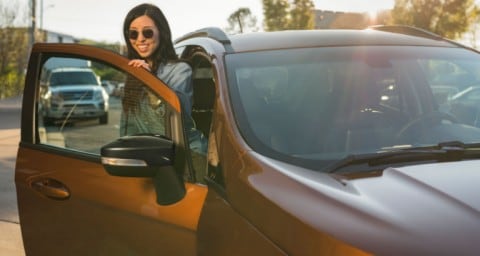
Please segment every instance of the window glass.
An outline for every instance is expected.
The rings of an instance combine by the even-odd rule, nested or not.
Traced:
[[[46,144],[71,150],[94,154],[99,154],[102,146],[113,141],[121,136],[142,133],[149,133],[166,136],[165,115],[167,107],[160,98],[148,90],[146,86],[117,69],[99,62],[82,59],[51,57],[44,63],[41,73],[38,107],[38,126],[41,144]]]
[[[473,100],[479,102],[480,102],[480,92],[479,90],[475,90],[473,91],[469,94],[468,95],[466,98],[468,100]]]
[[[478,54],[464,49],[405,46],[346,46],[342,47],[329,47],[273,50],[260,52],[232,54],[226,56],[226,66],[232,102],[239,129],[246,141],[255,151],[283,161],[304,165],[310,168],[321,169],[340,159],[352,154],[366,154],[395,149],[399,147],[416,147],[436,145],[444,141],[459,140],[465,143],[480,142],[480,104],[476,93],[480,86],[480,63]]]

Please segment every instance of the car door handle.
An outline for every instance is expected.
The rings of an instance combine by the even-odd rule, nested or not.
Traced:
[[[65,200],[69,198],[70,196],[70,192],[69,190],[64,184],[57,180],[49,178],[42,178],[31,183],[31,187],[36,191],[48,197],[49,198],[57,200]]]

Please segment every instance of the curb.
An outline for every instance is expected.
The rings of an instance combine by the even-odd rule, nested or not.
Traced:
[[[18,239],[18,237],[21,237],[21,232],[20,225],[13,223],[4,221],[0,221],[0,255],[20,256],[24,256],[25,254],[23,243],[22,239]]]

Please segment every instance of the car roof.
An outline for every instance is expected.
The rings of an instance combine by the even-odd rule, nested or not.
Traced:
[[[234,35],[229,37],[231,41],[231,45],[235,52],[253,51],[271,49],[296,48],[316,47],[337,46],[383,45],[403,45],[426,46],[451,47],[456,47],[449,42],[441,40],[436,40],[429,38],[367,29],[367,30],[344,30],[305,30],[266,32],[260,32],[245,34]]]
[[[245,52],[267,50],[295,48],[322,47],[376,45],[407,46],[455,47],[469,48],[456,42],[447,39],[428,31],[417,28],[406,26],[377,26],[362,30],[354,29],[331,29],[309,30],[288,30],[268,32],[256,32],[232,35],[227,35],[220,29],[213,27],[201,29],[188,34],[176,40],[175,43],[179,43],[186,40],[194,38],[211,38],[223,44],[227,52]]]
[[[59,68],[56,68],[52,69],[51,73],[62,72],[88,72],[92,73],[94,71],[90,68],[84,67],[63,67]]]

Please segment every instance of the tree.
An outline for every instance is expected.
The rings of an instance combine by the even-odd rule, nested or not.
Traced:
[[[25,28],[15,28],[13,25],[18,13],[18,6],[14,5],[7,6],[3,4],[3,0],[0,4],[0,98],[2,98],[16,95],[20,93],[23,87],[24,77],[24,71],[26,67],[28,56],[28,34]]]
[[[266,31],[270,31],[290,29],[314,29],[314,3],[310,0],[293,0],[293,2],[289,2],[288,0],[263,0],[264,20],[264,28]]]
[[[471,25],[475,20],[476,12],[474,0],[395,0],[395,4],[392,13],[392,23],[396,24],[409,25],[421,28],[451,39],[455,39],[458,38],[469,29]]]
[[[232,32],[239,33],[243,33],[248,30],[253,31],[258,31],[258,27],[256,27],[256,25],[257,19],[251,13],[250,9],[248,8],[239,8],[239,9],[230,15],[228,19],[229,27],[225,30]]]
[[[287,0],[263,0],[264,25],[264,31],[271,31],[288,29],[289,11],[288,13],[289,8],[289,4]]]
[[[294,0],[293,7],[290,12],[289,29],[313,29],[315,25],[314,23],[315,21],[314,10],[315,8],[313,2],[309,0]]]
[[[478,24],[480,24],[480,8],[477,6],[475,6],[474,9],[475,15],[475,19],[470,30],[471,36],[471,46],[472,44],[475,49],[477,46],[477,40],[478,36],[477,33]]]

